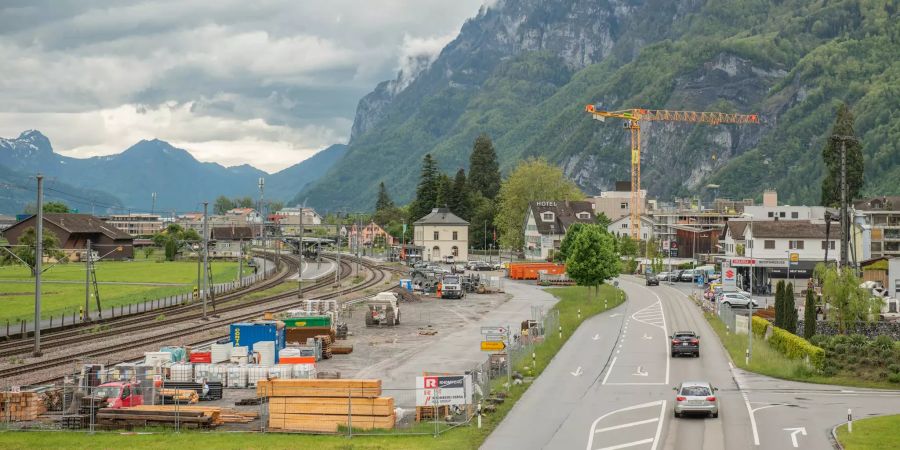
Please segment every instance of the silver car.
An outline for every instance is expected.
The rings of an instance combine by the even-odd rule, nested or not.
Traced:
[[[742,294],[733,292],[726,292],[721,295],[721,300],[720,300],[723,305],[726,304],[734,308],[749,308],[751,300],[750,298]],[[758,309],[758,303],[754,300],[752,300],[753,307]]]
[[[672,388],[676,393],[674,411],[674,416],[678,418],[685,414],[701,414],[710,416],[714,418],[718,417],[719,410],[718,399],[715,394],[718,389],[711,386],[710,383],[702,381],[684,381],[680,386]]]

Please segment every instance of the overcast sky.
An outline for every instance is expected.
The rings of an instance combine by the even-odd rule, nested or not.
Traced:
[[[301,0],[111,1],[89,0],[54,1],[6,0],[0,3],[0,61],[4,61],[0,83],[0,137],[16,137],[24,129],[38,129],[50,138],[56,151],[68,156],[85,157],[119,152],[142,139],[160,138],[190,151],[197,159],[231,165],[247,163],[271,172],[299,162],[327,145],[347,142],[357,101],[381,81],[393,78],[407,55],[436,53],[457,34],[465,19],[475,16],[483,0]]]

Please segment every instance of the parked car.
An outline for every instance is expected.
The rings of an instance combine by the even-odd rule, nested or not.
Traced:
[[[661,281],[669,281],[669,278],[671,274],[672,273],[668,272],[663,271],[665,272],[660,272],[660,273],[656,275],[657,279]]]
[[[646,275],[646,285],[649,286],[653,285],[658,286],[659,284],[659,280],[656,275],[651,273]]]
[[[488,263],[483,261],[477,261],[474,270],[479,271],[489,271],[493,270],[493,266]]]
[[[719,409],[718,400],[715,394],[718,388],[712,387],[710,383],[703,381],[684,381],[679,386],[672,389],[676,392],[674,411],[674,415],[676,418],[680,417],[684,414],[703,414],[714,418],[718,417]]]
[[[466,263],[466,269],[469,270],[476,270],[476,266],[477,268],[478,261],[471,260]]]
[[[751,301],[754,308],[758,308],[758,304],[755,300],[751,300],[750,297],[734,292],[727,292],[722,294],[721,299],[721,304],[728,305],[733,308],[749,308]]]
[[[686,282],[694,282],[698,274],[698,271],[692,269],[690,270],[686,270],[680,273],[679,277],[679,281]]]
[[[684,354],[689,354],[695,357],[699,357],[700,353],[700,346],[699,335],[692,331],[676,331],[671,337],[671,356],[673,357]]]
[[[680,281],[681,277],[681,275],[686,271],[684,270],[676,270],[672,272],[671,273],[669,277],[669,281]]]

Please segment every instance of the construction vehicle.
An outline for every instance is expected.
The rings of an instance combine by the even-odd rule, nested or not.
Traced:
[[[368,309],[368,313],[365,320],[367,327],[374,326],[392,326],[399,325],[400,319],[399,296],[393,292],[382,292],[367,301]]]
[[[641,188],[641,179],[640,175],[641,159],[640,121],[655,121],[701,123],[712,125],[727,124],[760,124],[759,116],[755,114],[739,114],[716,112],[654,110],[635,108],[617,111],[604,111],[593,105],[587,105],[584,110],[591,114],[594,119],[604,122],[606,118],[624,119],[624,128],[630,130],[631,138],[631,183],[630,234],[633,239],[640,240],[640,218],[643,213],[641,209],[642,201],[640,196]]]
[[[442,299],[462,299],[466,296],[466,291],[463,285],[462,277],[458,275],[445,275],[441,280],[439,289]]]
[[[125,381],[117,381],[105,383],[94,389],[90,396],[94,398],[94,403],[103,407],[119,409],[125,407],[137,406],[143,404],[143,397],[139,384],[135,382]]]

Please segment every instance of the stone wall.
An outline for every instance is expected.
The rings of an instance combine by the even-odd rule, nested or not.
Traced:
[[[847,334],[862,334],[870,338],[874,338],[880,335],[887,335],[896,340],[900,340],[900,322],[871,322],[873,323],[857,322],[855,329]],[[839,334],[838,330],[836,325],[828,321],[822,321],[820,320],[816,322],[816,333],[826,335],[835,335]],[[797,335],[803,336],[804,324],[804,320],[798,320],[797,329]]]

